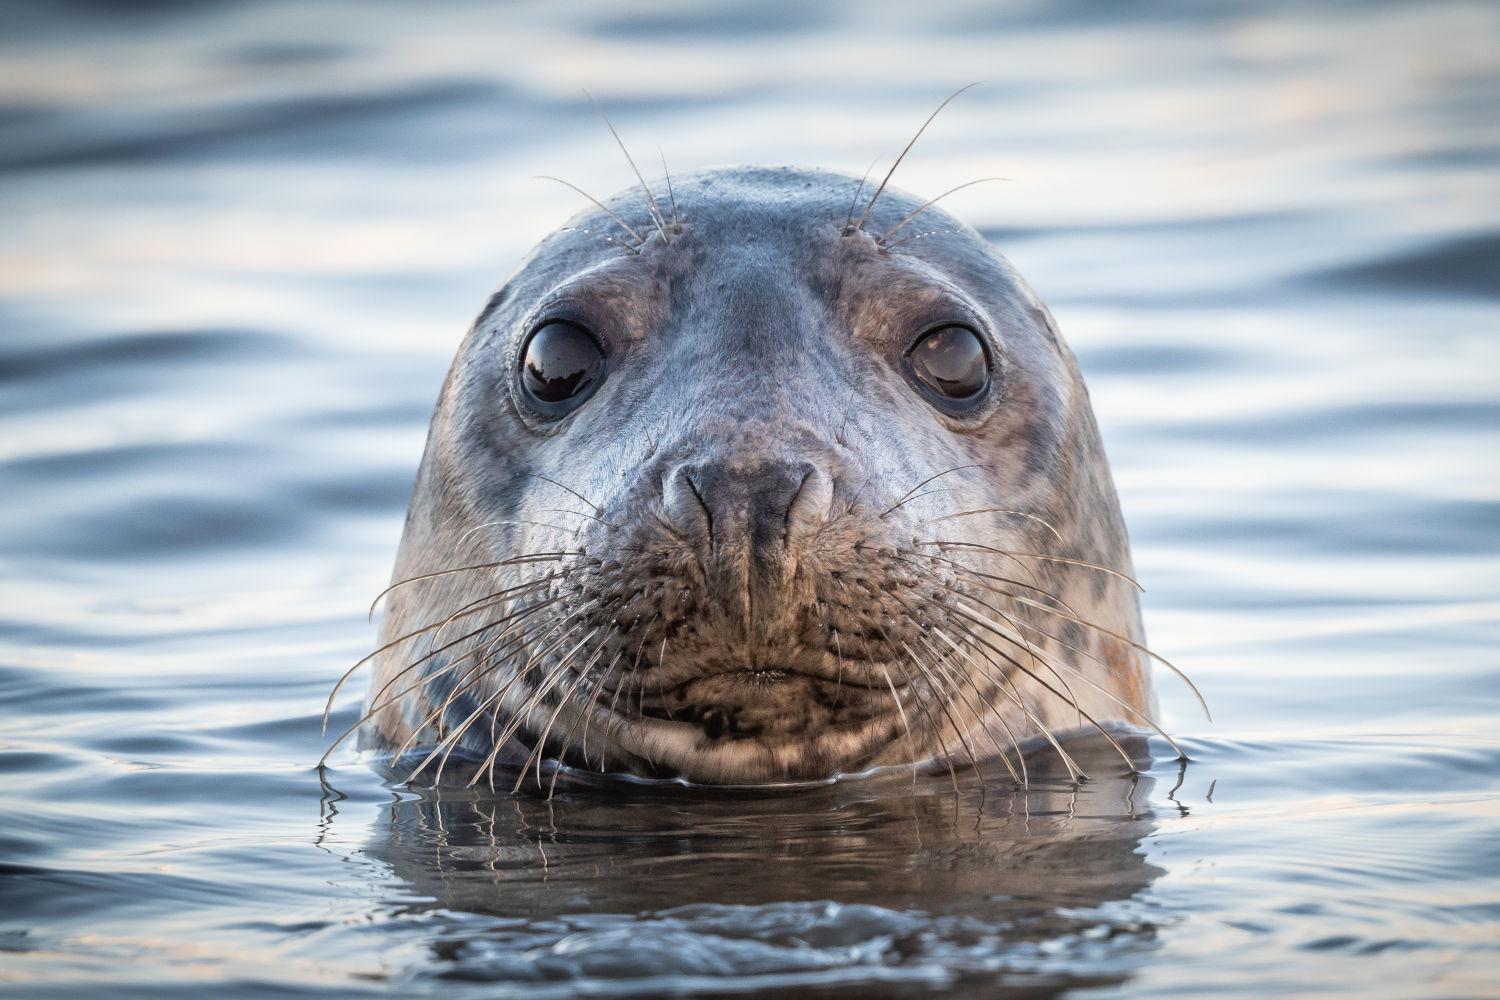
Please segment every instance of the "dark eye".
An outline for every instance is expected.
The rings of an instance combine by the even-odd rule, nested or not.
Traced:
[[[565,412],[571,409],[569,401],[580,403],[601,378],[605,359],[598,342],[581,327],[561,320],[545,323],[531,334],[522,351],[521,383],[525,393],[545,411]]]
[[[925,333],[907,355],[911,371],[916,380],[939,401],[963,405],[977,402],[991,384],[990,364],[985,346],[978,334],[965,326],[949,325]]]

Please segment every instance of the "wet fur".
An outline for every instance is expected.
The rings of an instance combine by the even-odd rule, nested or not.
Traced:
[[[979,234],[922,201],[886,188],[861,228],[847,224],[857,177],[791,168],[731,168],[672,178],[672,212],[657,215],[637,190],[622,193],[543,240],[490,300],[452,365],[434,416],[408,515],[360,739],[365,748],[422,751],[428,764],[465,757],[473,780],[492,780],[497,769],[538,778],[543,757],[581,768],[737,784],[813,779],[885,765],[944,766],[998,756],[1024,781],[1024,752],[1046,742],[1067,760],[1062,736],[1077,729],[1149,724],[1152,698],[1126,536],[1085,388],[1049,313],[1010,266]],[[719,546],[683,533],[671,470],[689,462],[747,477],[773,462],[812,464],[783,535]],[[533,419],[518,402],[513,376],[522,339],[543,315],[573,317],[610,345],[610,372],[595,396],[555,426]],[[917,394],[899,361],[923,330],[958,318],[983,333],[1000,362],[994,403],[975,420],[950,420]],[[888,248],[878,238],[920,209],[924,238]]]

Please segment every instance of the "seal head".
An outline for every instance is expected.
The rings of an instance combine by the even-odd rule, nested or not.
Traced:
[[[480,775],[551,759],[581,769],[741,785],[817,779],[888,765],[943,766],[998,757],[1024,778],[1024,752],[1079,728],[1145,721],[1151,699],[1123,523],[1082,380],[1047,310],[1003,257],[972,229],[929,207],[889,243],[876,237],[922,207],[922,200],[887,190],[862,228],[847,222],[857,179],[825,171],[732,167],[675,178],[672,216],[656,219],[638,190],[624,192],[544,239],[491,298],[457,354],[436,409],[407,518],[361,739],[364,746],[478,761]]]

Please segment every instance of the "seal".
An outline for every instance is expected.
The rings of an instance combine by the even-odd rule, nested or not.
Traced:
[[[540,242],[491,297],[456,355],[437,404],[407,516],[360,733],[361,747],[436,761],[466,760],[471,781],[564,768],[727,785],[811,781],[891,766],[946,768],[998,759],[1024,783],[1027,752],[1049,745],[1078,777],[1065,740],[1071,731],[1152,724],[1153,698],[1124,524],[1083,381],[1050,313],[1011,266],[980,234],[920,199],[881,186],[860,211],[862,180],[820,170],[736,166],[672,178],[660,205],[647,184],[598,203]]]

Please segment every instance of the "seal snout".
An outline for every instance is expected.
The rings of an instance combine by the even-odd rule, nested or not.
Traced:
[[[830,477],[810,461],[763,460],[751,463],[687,462],[670,469],[663,477],[663,505],[671,527],[698,546],[702,555],[718,560],[738,554],[778,563],[807,533],[821,523],[834,494]]]
[[[754,633],[756,619],[779,618],[786,598],[780,593],[794,574],[806,538],[824,521],[834,493],[830,476],[807,459],[788,460],[757,457],[749,460],[687,461],[670,468],[663,477],[662,502],[665,520],[695,552],[709,585],[709,598],[747,628],[747,638]]]

